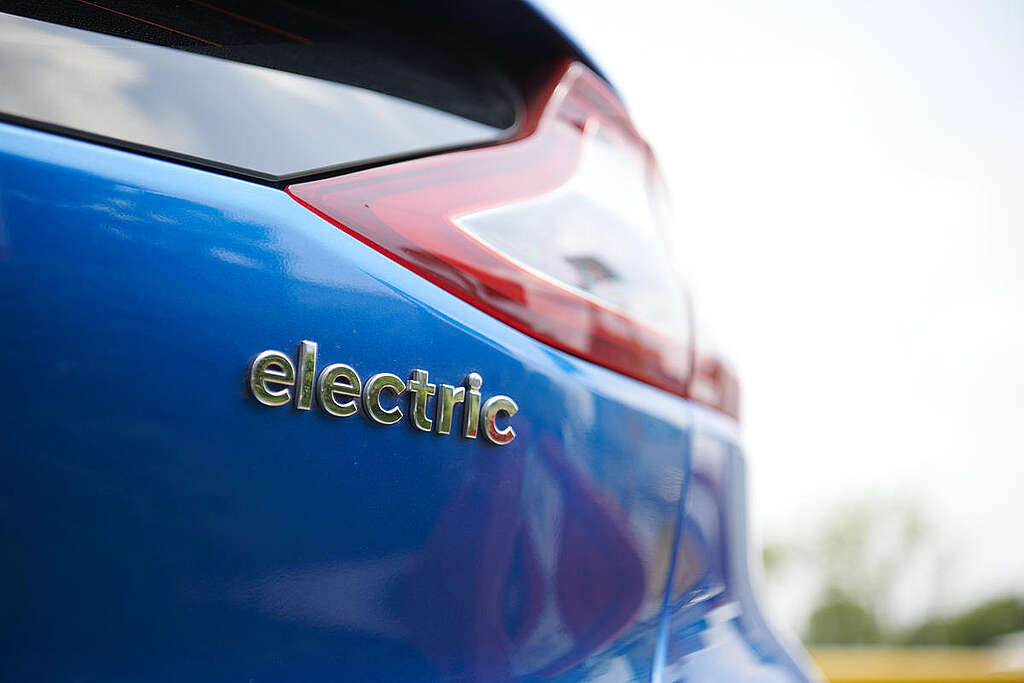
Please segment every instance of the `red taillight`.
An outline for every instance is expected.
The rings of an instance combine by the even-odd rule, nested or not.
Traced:
[[[446,290],[532,337],[588,360],[675,393],[685,395],[691,367],[692,342],[687,304],[667,243],[669,232],[657,167],[649,149],[633,128],[620,102],[599,78],[579,64],[570,65],[527,118],[529,125],[512,141],[489,147],[449,153],[288,187],[294,198],[335,225]]]
[[[740,385],[734,373],[722,360],[712,355],[698,354],[689,387],[688,396],[694,400],[717,410],[738,420],[740,416]]]

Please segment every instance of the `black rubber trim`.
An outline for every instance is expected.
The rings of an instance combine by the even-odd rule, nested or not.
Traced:
[[[342,175],[384,165],[452,152],[489,146],[508,141],[515,136],[515,128],[510,129],[500,136],[471,144],[421,149],[409,153],[371,158],[291,174],[275,175],[165,150],[49,123],[0,112],[0,121],[19,126],[121,150],[149,157],[279,188],[298,183]]]

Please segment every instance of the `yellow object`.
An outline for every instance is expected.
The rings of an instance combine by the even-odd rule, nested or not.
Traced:
[[[810,651],[814,660],[831,683],[880,683],[884,682],[933,683],[957,683],[999,681],[1013,681],[1024,683],[1024,669],[1007,670],[1001,651],[990,649],[841,647],[820,647]]]

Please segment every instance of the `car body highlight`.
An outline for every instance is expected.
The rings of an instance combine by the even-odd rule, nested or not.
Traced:
[[[428,140],[386,159],[338,159],[339,167],[289,178],[203,160],[199,146],[186,154],[127,143],[47,123],[5,107],[0,130],[0,355],[4,378],[0,506],[2,624],[0,679],[44,681],[596,680],[803,681],[812,677],[799,651],[783,644],[759,611],[749,568],[744,463],[732,376],[694,350],[693,338],[637,334],[628,305],[609,307],[595,294],[572,301],[572,288],[508,268],[509,279],[480,294],[471,263],[457,261],[444,282],[418,268],[430,255],[404,246],[396,259],[348,215],[311,211],[301,185],[351,189],[361,178],[386,183],[432,173],[452,159],[486,160],[498,148],[529,149],[536,128],[446,127],[446,135],[472,133],[438,152]],[[582,55],[524,4],[497,3],[561,50],[549,74],[576,63],[606,98],[613,95]],[[5,14],[6,25],[82,40],[83,30]],[[539,299],[568,304],[543,311],[545,323],[521,323]],[[437,215],[393,204],[389,216],[434,222]],[[499,302],[494,293],[513,280],[524,287]],[[104,61],[123,58],[101,38]],[[581,260],[583,272],[607,278],[609,273]],[[584,320],[589,338],[564,332]],[[74,59],[56,46],[53,60]],[[587,338],[605,343],[580,352]]]

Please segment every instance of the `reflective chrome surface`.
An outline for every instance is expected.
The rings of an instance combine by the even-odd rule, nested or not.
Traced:
[[[267,406],[276,407],[284,405],[291,401],[291,391],[289,387],[295,386],[295,369],[289,357],[278,351],[268,350],[260,353],[251,361],[248,369],[249,387],[253,397],[259,402]],[[283,388],[273,389],[267,385],[277,385]]]
[[[396,398],[407,392],[409,396],[409,423],[419,431],[430,432],[435,428],[431,414],[437,415],[437,434],[450,435],[456,405],[463,404],[464,436],[475,439],[482,416],[488,442],[505,445],[515,438],[515,431],[510,424],[498,428],[497,420],[510,418],[518,412],[518,405],[508,396],[499,395],[490,398],[480,406],[482,379],[478,373],[470,373],[466,379],[470,400],[466,402],[467,388],[442,384],[438,395],[438,387],[429,381],[429,371],[418,368],[413,370],[408,381],[404,383],[393,373],[376,373],[363,385],[355,369],[345,364],[330,364],[317,375],[318,346],[316,342],[304,340],[298,344],[296,354],[297,374],[289,360],[280,352],[270,350],[262,352],[249,365],[246,372],[251,391],[261,404],[277,407],[285,404],[292,398],[289,388],[271,390],[267,384],[277,384],[296,388],[294,405],[297,410],[307,411],[311,409],[314,392],[323,411],[335,417],[347,417],[357,412],[356,398],[360,398],[367,418],[380,424],[395,424],[405,415],[397,403],[386,409],[381,402],[381,394],[388,390]],[[437,394],[436,406],[430,403]]]
[[[411,395],[410,419],[413,426],[422,431],[432,431],[432,420],[427,415],[428,399],[436,394],[436,385],[428,383],[428,371],[420,369],[415,369],[407,383],[407,388]]]
[[[463,436],[474,439],[477,437],[479,426],[479,414],[481,398],[480,389],[483,381],[481,376],[475,372],[468,374],[465,380],[466,388],[466,398],[464,412],[464,423]]]
[[[439,388],[439,392],[437,400],[437,405],[436,430],[438,434],[445,435],[450,434],[455,406],[464,402],[465,396],[465,388],[442,384]]]
[[[329,414],[338,417],[346,417],[357,413],[357,399],[361,396],[362,385],[358,373],[350,366],[338,363],[324,367],[320,374],[317,385],[317,393],[322,409]],[[343,397],[352,397],[347,400]]]
[[[299,410],[310,410],[313,402],[314,386],[316,380],[317,346],[315,342],[304,340],[298,345],[297,358],[297,374],[295,407]]]
[[[381,404],[381,394],[386,391],[397,397],[404,393],[406,389],[406,383],[396,375],[389,373],[378,373],[369,378],[363,387],[362,402],[365,414],[376,423],[388,425],[394,424],[401,420],[403,412],[397,404],[390,408],[384,408]]]
[[[499,416],[510,417],[515,415],[518,411],[518,406],[513,400],[506,396],[499,395],[490,398],[485,401],[481,410],[481,417],[484,427],[484,433],[488,440],[497,445],[506,445],[515,438],[516,433],[512,426],[508,424],[501,428],[497,426]]]

